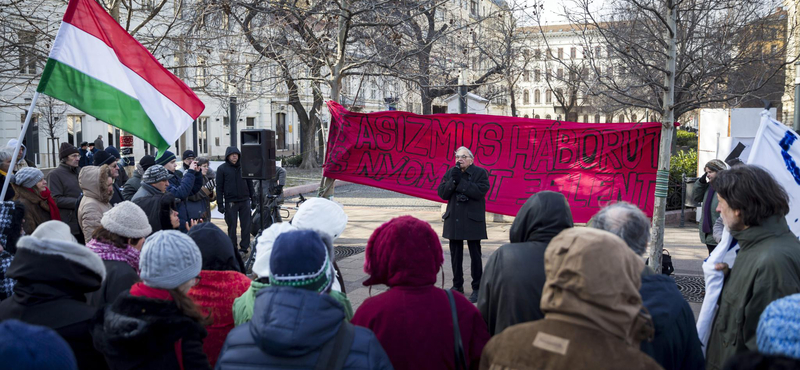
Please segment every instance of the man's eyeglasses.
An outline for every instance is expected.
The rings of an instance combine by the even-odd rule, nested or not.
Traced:
[[[463,155],[459,156],[457,155],[455,156],[456,160],[461,159],[465,160],[470,157],[467,155]]]

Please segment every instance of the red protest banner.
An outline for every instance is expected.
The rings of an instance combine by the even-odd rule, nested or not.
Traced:
[[[454,154],[457,148],[464,145],[474,153],[474,164],[488,170],[491,187],[487,195],[486,211],[514,216],[531,194],[546,190],[561,192],[569,201],[575,222],[586,222],[604,205],[621,200],[635,204],[652,217],[661,127],[659,123],[617,123],[597,124],[483,115],[436,114],[423,116],[405,112],[391,111],[364,114],[351,112],[334,102],[327,102],[332,117],[328,138],[324,176],[385,189],[440,202],[437,189],[443,175],[455,163]]]

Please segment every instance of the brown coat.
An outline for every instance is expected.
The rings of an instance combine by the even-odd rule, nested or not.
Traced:
[[[94,166],[87,166],[81,169],[79,176],[79,184],[84,194],[78,209],[78,218],[79,224],[87,240],[91,238],[94,231],[100,227],[103,214],[112,208],[110,201],[111,195],[108,191],[107,183],[109,176],[109,168],[107,164],[100,167]]]
[[[578,229],[570,228],[562,232],[551,241],[545,252],[545,267],[547,278],[541,300],[541,309],[546,314],[543,320],[511,326],[491,339],[483,351],[480,369],[661,369],[657,362],[642,352],[639,348],[641,340],[653,334],[652,322],[643,309],[641,297],[638,291],[641,284],[640,274],[644,266],[640,257],[634,254],[620,238],[607,232],[593,229]]]
[[[13,186],[15,193],[14,200],[23,204],[25,208],[25,213],[23,229],[27,235],[31,235],[38,225],[47,221],[51,220],[50,209],[47,200],[42,199],[38,194],[32,192],[27,188],[14,184],[10,184]]]

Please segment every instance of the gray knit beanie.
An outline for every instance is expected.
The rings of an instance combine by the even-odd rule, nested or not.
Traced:
[[[178,231],[172,230],[161,230],[147,238],[141,251],[139,264],[140,272],[140,277],[147,286],[163,289],[173,289],[198,276],[202,267],[202,258],[201,253],[195,242],[188,236]]]
[[[161,165],[153,165],[146,170],[142,178],[142,183],[151,184],[166,180],[168,180],[170,176],[169,172]]]
[[[105,212],[101,220],[101,226],[112,233],[128,238],[136,239],[147,237],[152,232],[152,228],[144,211],[137,205],[130,201],[124,201],[114,206],[111,210]]]
[[[33,188],[44,176],[43,172],[37,168],[29,167],[24,167],[18,171],[15,175],[14,180],[15,184],[27,188]]]

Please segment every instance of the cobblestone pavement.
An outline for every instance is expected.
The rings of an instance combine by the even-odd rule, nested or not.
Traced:
[[[411,215],[429,222],[437,233],[441,233],[442,228],[441,213],[441,203],[413,197],[381,189],[354,184],[336,186],[334,200],[342,204],[348,215],[348,227],[335,243],[336,247],[357,247],[340,249],[342,256],[337,262],[343,275],[348,296],[355,310],[366,299],[386,290],[385,286],[364,287],[362,283],[368,277],[363,271],[364,255],[363,250],[372,231],[385,222],[402,215]],[[684,228],[668,227],[665,233],[665,247],[672,256],[677,275],[689,276],[693,279],[679,279],[679,281],[691,281],[696,285],[696,276],[702,275],[701,264],[707,253],[705,246],[699,242],[696,224],[688,223]],[[508,241],[508,234],[513,217],[504,217],[504,222],[487,222],[488,240],[482,241],[482,257],[484,264],[492,252]],[[440,239],[444,247],[445,260],[444,267],[444,283],[440,280],[436,285],[448,288],[452,285],[452,270],[450,266],[450,255],[446,239]],[[464,273],[466,295],[470,295],[470,266],[469,255],[465,252],[463,269]],[[690,300],[690,304],[697,315],[701,304]],[[288,198],[285,204],[293,206],[298,197]],[[218,225],[224,228],[224,220],[214,220]],[[312,192],[303,195],[308,198],[317,195]]]

